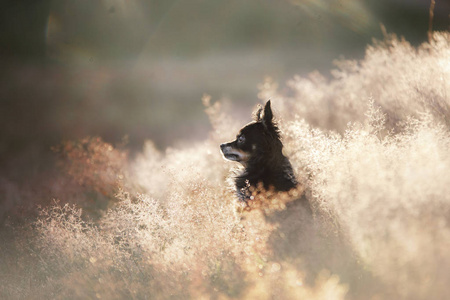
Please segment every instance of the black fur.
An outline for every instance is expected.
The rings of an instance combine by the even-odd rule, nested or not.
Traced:
[[[288,159],[283,155],[282,151],[283,145],[280,138],[280,131],[274,122],[270,99],[263,108],[259,108],[255,117],[255,121],[247,125],[241,129],[235,141],[221,145],[221,150],[225,158],[234,161],[240,162],[245,168],[244,172],[235,178],[236,193],[241,200],[247,201],[251,195],[252,190],[257,188],[261,185],[266,190],[273,189],[276,191],[288,191],[297,186],[297,181],[293,173],[292,167]]]

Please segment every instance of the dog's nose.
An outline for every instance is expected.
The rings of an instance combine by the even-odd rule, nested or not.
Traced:
[[[220,147],[221,150],[223,151],[223,150],[226,145],[227,144],[221,144]]]

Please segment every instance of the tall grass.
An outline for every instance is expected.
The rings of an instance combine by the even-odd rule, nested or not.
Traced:
[[[62,198],[51,206],[41,208],[40,215],[33,224],[9,230],[14,239],[3,234],[0,297],[8,299],[379,299],[445,299],[449,293],[450,245],[450,136],[449,132],[450,78],[450,34],[435,33],[433,40],[416,49],[395,37],[368,47],[365,58],[360,61],[339,61],[331,79],[316,73],[306,78],[296,77],[282,91],[270,80],[262,84],[260,94],[262,100],[271,99],[282,131],[286,154],[290,157],[301,186],[294,194],[261,193],[250,210],[239,205],[233,192],[232,177],[238,167],[221,159],[218,145],[234,137],[240,125],[223,110],[220,103],[211,104],[208,95],[203,100],[213,128],[209,139],[203,142],[160,152],[149,142],[138,156],[130,160],[123,152],[95,138],[67,144],[60,148],[67,173],[108,203],[99,208],[96,215],[86,214],[89,196],[84,189],[80,194],[84,201],[69,204]]]

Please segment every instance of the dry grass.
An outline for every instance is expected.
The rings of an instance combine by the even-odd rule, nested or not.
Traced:
[[[340,61],[331,81],[316,73],[306,78],[297,77],[288,83],[289,91],[281,92],[273,82],[262,83],[260,97],[264,100],[271,97],[283,134],[286,153],[290,158],[302,187],[290,194],[258,193],[249,210],[243,209],[236,201],[230,182],[235,166],[220,157],[218,145],[232,138],[240,126],[223,111],[219,103],[212,104],[206,95],[204,102],[213,127],[209,140],[160,153],[149,141],[140,155],[132,160],[123,152],[97,139],[89,139],[60,146],[65,172],[85,188],[78,192],[83,199],[89,199],[86,189],[108,202],[92,219],[85,212],[87,203],[68,204],[60,193],[61,202],[41,209],[40,215],[33,224],[10,228],[2,236],[0,274],[0,298],[8,299],[308,299],[444,299],[449,294],[450,242],[450,154],[449,113],[450,97],[450,34],[434,34],[434,40],[416,49],[394,37],[369,47],[363,61]]]

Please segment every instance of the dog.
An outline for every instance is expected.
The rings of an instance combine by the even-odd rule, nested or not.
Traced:
[[[265,103],[264,109],[260,106],[255,115],[255,120],[242,128],[234,141],[220,145],[221,151],[225,159],[241,163],[244,167],[244,171],[235,178],[235,186],[237,195],[239,199],[245,202],[252,198],[252,193],[261,187],[266,190],[283,191],[288,191],[296,187],[298,183],[296,179],[290,162],[286,156],[282,154],[283,146],[280,135],[280,131],[274,121],[270,100]]]

